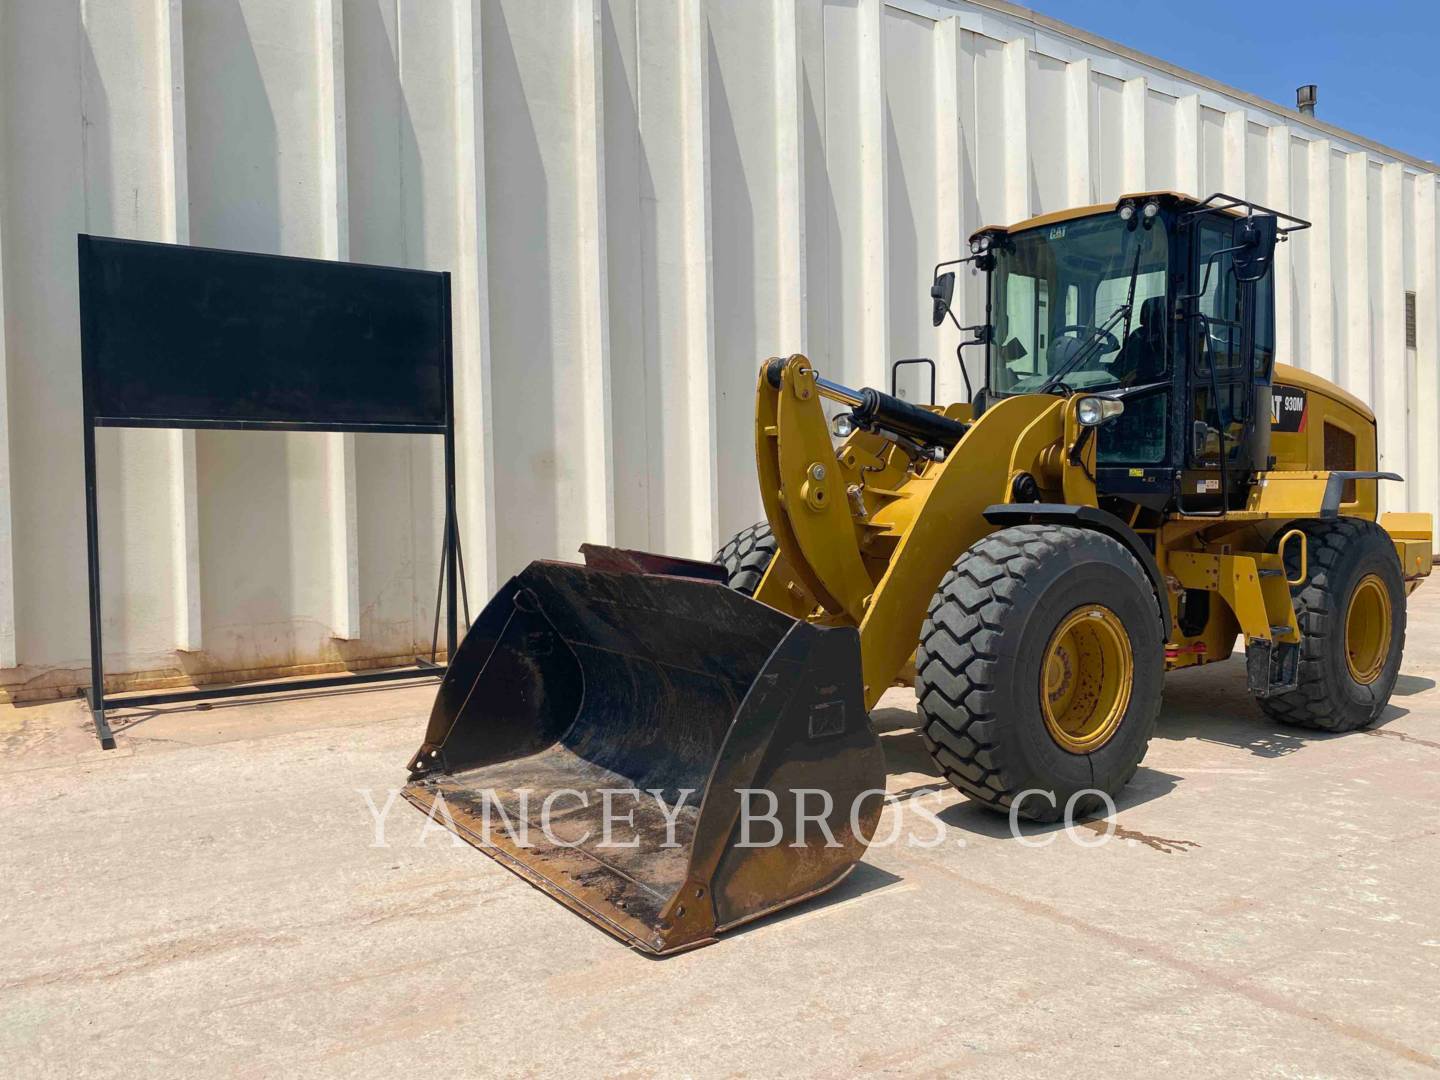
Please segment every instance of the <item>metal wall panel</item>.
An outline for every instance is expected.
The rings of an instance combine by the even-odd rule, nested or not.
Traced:
[[[934,355],[943,397],[961,394],[952,330],[927,323],[928,270],[976,227],[1149,187],[1224,188],[1316,220],[1277,260],[1282,358],[1333,377],[1377,407],[1384,465],[1410,477],[1386,492],[1387,506],[1440,512],[1437,180],[1434,166],[995,0],[15,0],[0,11],[0,694],[38,696],[79,686],[86,650],[74,233],[78,231],[454,271],[461,519],[473,602],[533,557],[571,557],[582,540],[608,540],[702,557],[758,514],[750,423],[755,372],[763,356],[802,350],[846,382],[882,383],[891,358]],[[294,670],[407,656],[428,641],[440,542],[440,449],[424,438],[213,432],[102,431],[107,666],[125,684]],[[1404,292],[1416,293],[1416,348],[1405,346]],[[965,320],[979,318],[978,281],[959,289]]]

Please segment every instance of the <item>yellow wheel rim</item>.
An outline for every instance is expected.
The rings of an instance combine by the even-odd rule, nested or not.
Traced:
[[[1073,610],[1062,622],[1051,637],[1044,655],[1041,677],[1040,698],[1045,725],[1057,744],[1071,753],[1084,754],[1102,747],[1116,732],[1129,706],[1134,670],[1133,653],[1128,635],[1116,614],[1101,604],[1089,604]]]
[[[1359,684],[1368,685],[1378,679],[1388,657],[1391,635],[1392,613],[1390,596],[1382,579],[1374,573],[1363,576],[1357,584],[1351,596],[1346,617],[1345,647],[1347,664],[1352,679]]]

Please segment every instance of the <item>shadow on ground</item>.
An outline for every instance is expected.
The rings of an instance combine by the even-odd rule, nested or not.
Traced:
[[[902,883],[904,879],[864,861],[855,864],[848,876],[836,886],[819,896],[785,908],[726,933],[725,938],[729,940],[797,918],[812,917],[827,910],[870,894]]]
[[[1248,691],[1243,653],[1219,663],[1172,673],[1166,677],[1163,704],[1154,737],[1177,741],[1192,739],[1239,748],[1261,758],[1278,758],[1301,750],[1309,744],[1362,735],[1366,732],[1329,733],[1277,723],[1265,715]],[[1404,697],[1422,693],[1437,685],[1433,679],[1402,674],[1397,679],[1394,695]],[[1373,732],[1409,714],[1408,708],[1390,703],[1368,731]]]
[[[1154,739],[1174,741],[1195,740],[1235,748],[1261,758],[1279,758],[1302,750],[1310,743],[1367,736],[1389,736],[1439,749],[1440,745],[1382,729],[1409,714],[1409,709],[1391,703],[1374,726],[1363,731],[1340,733],[1319,732],[1276,723],[1264,714],[1248,691],[1243,653],[1220,663],[1172,673],[1167,677]],[[948,791],[950,787],[923,744],[916,709],[891,706],[875,710],[871,717],[885,752],[888,773],[920,775],[926,779],[891,794],[895,799],[918,797],[935,790]],[[966,798],[937,813],[940,820],[949,826],[995,839],[1013,835],[1008,818]],[[1118,813],[1169,794],[1184,778],[1143,766],[1115,800]],[[1393,694],[1405,698],[1434,689],[1437,681],[1425,677],[1400,674]],[[1040,835],[1063,828],[1063,823],[1047,824],[1021,822],[1020,837]],[[1189,842],[1148,837],[1136,838],[1161,850],[1178,850]]]
[[[915,709],[890,707],[874,710],[872,720],[885,753],[888,773],[892,775],[916,775],[926,778],[901,790],[890,792],[893,799],[917,798],[936,791],[949,794],[952,790],[931,757],[916,726],[919,722]],[[947,826],[990,838],[1006,838],[1013,835],[1008,816],[963,797],[961,801],[938,811],[936,815]],[[1115,800],[1116,810],[1121,811],[1167,795],[1183,778],[1141,765],[1132,780]],[[1042,835],[1064,827],[1063,823],[1042,824],[1025,821],[1019,823],[1019,836],[1024,837]]]
[[[115,734],[130,731],[148,722],[173,717],[182,717],[203,713],[221,713],[232,710],[253,709],[257,706],[282,705],[316,699],[327,700],[366,695],[377,695],[389,690],[427,684],[439,686],[433,676],[421,674],[414,680],[398,680],[394,682],[365,684],[348,687],[318,688],[311,690],[288,690],[278,687],[271,693],[217,698],[155,706],[127,707],[123,700],[107,709],[107,717]]]

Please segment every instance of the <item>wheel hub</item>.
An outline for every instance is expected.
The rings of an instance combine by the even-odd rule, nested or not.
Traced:
[[[1084,754],[1100,748],[1114,735],[1129,706],[1134,670],[1133,654],[1127,632],[1117,615],[1103,604],[1087,604],[1067,614],[1050,638],[1044,655],[1040,693],[1042,712],[1048,732],[1058,745],[1070,753]]]
[[[1345,645],[1347,666],[1353,680],[1362,685],[1369,685],[1378,679],[1388,658],[1391,634],[1392,614],[1390,597],[1383,581],[1377,574],[1371,573],[1361,578],[1352,593],[1347,612]]]

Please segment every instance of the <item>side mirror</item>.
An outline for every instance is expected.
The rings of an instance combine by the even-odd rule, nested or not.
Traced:
[[[1234,235],[1236,247],[1232,255],[1232,264],[1237,281],[1244,283],[1261,281],[1271,268],[1278,237],[1278,218],[1273,214],[1249,216],[1236,223]]]
[[[953,271],[936,276],[932,285],[931,294],[933,304],[932,319],[932,326],[939,327],[944,321],[946,316],[950,311],[956,277]]]

